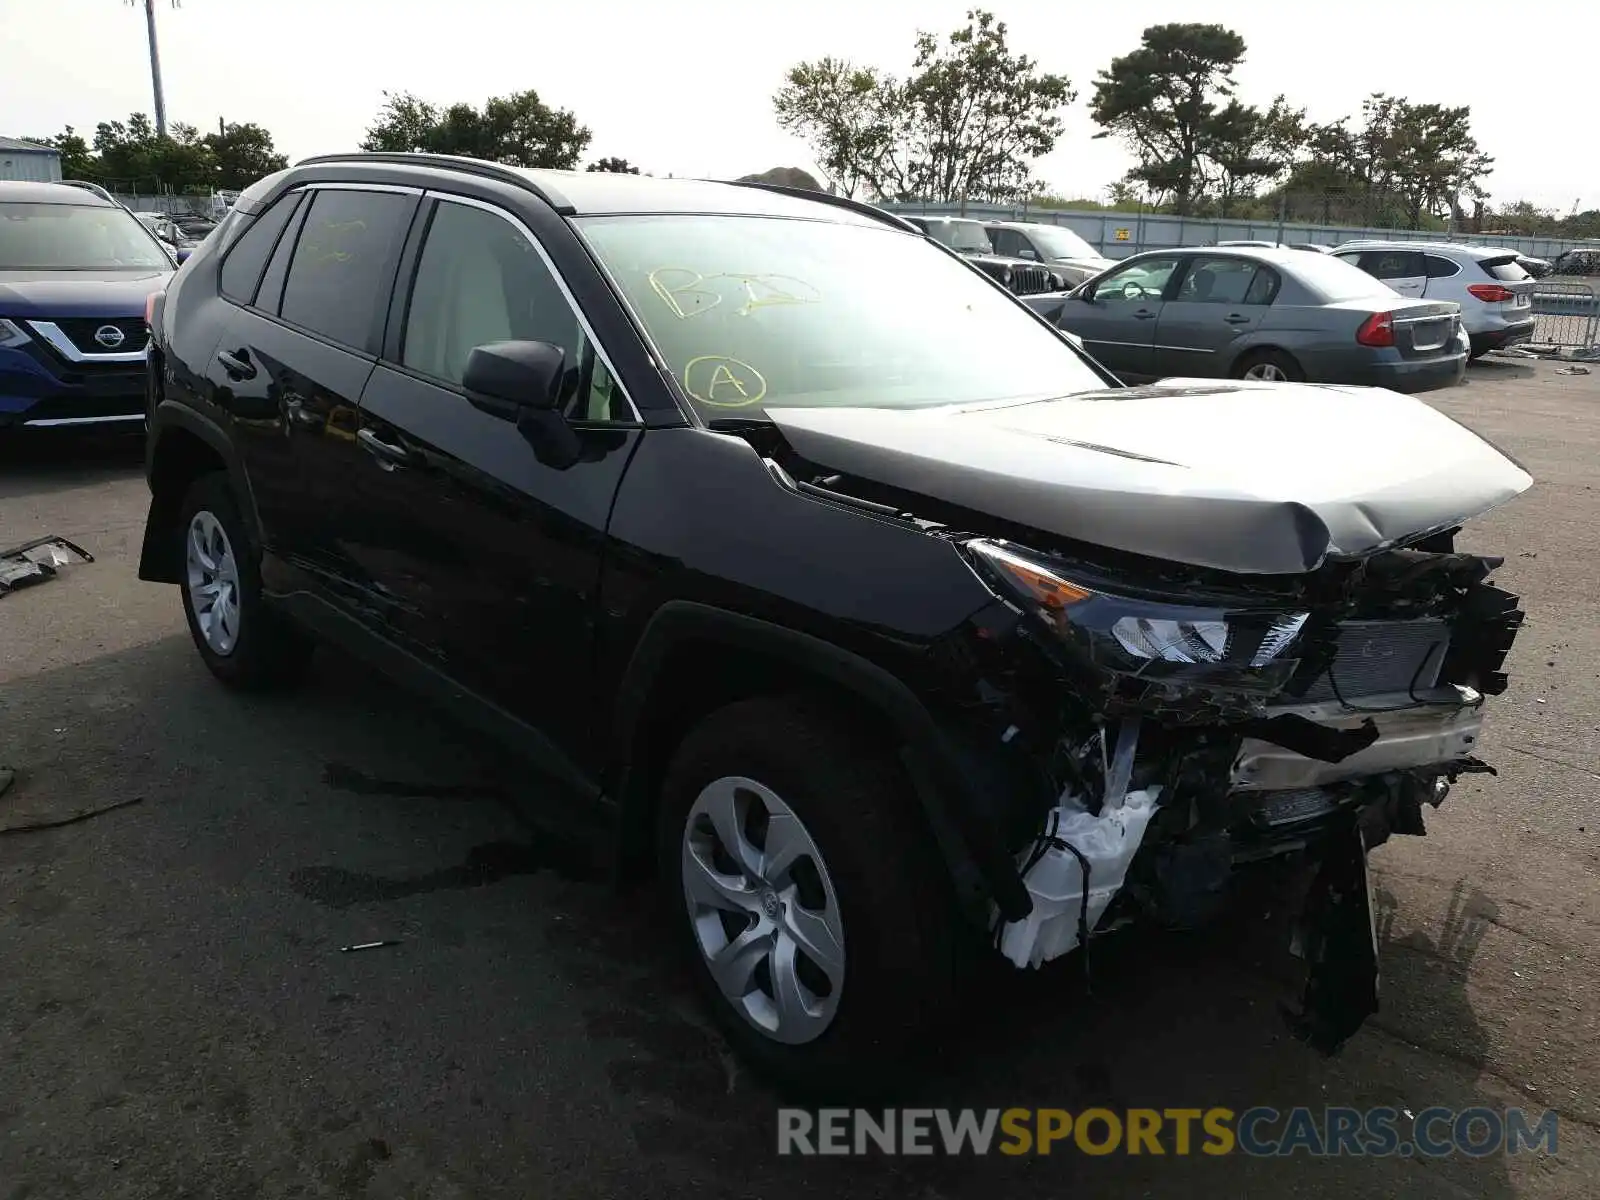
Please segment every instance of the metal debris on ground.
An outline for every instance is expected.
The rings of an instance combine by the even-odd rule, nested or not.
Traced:
[[[18,589],[54,578],[60,569],[77,561],[91,563],[95,560],[92,554],[65,538],[55,535],[47,535],[4,550],[0,550],[0,598]]]
[[[401,944],[397,938],[393,940],[383,940],[344,946],[340,948],[340,952],[345,953],[363,951],[393,946]]]
[[[1556,372],[1556,374],[1573,376],[1584,375],[1588,375],[1592,372],[1586,366],[1578,365],[1572,365],[1560,368]]]

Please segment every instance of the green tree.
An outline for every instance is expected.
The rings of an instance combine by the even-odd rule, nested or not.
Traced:
[[[1101,130],[1095,137],[1119,136],[1139,160],[1129,178],[1146,184],[1159,195],[1171,195],[1175,211],[1186,216],[1205,187],[1206,152],[1221,101],[1233,96],[1233,71],[1243,58],[1246,46],[1241,36],[1218,24],[1180,23],[1148,27],[1138,48],[1116,59],[1097,78],[1089,111]]]
[[[1281,94],[1265,112],[1234,100],[1216,111],[1206,124],[1202,152],[1214,175],[1220,216],[1231,216],[1239,201],[1254,198],[1258,185],[1284,174],[1305,144],[1305,110],[1291,109]]]
[[[175,122],[166,138],[158,135],[148,114],[135,112],[125,121],[99,122],[93,139],[95,179],[109,187],[137,191],[207,191],[212,185],[215,163],[210,150],[194,126]]]
[[[213,161],[213,186],[224,189],[241,190],[262,178],[287,167],[288,158],[275,150],[272,134],[256,123],[240,124],[226,124],[219,132],[206,135],[202,140],[209,150]]]
[[[844,60],[829,57],[796,65],[787,72],[784,85],[773,97],[779,127],[808,141],[819,167],[839,193],[852,197],[863,189],[880,198],[895,198],[909,194],[908,119],[900,84],[871,67],[860,67]]]
[[[594,172],[632,174],[636,175],[640,174],[639,168],[631,165],[626,159],[617,157],[604,157],[586,167],[587,171]]]
[[[481,110],[468,103],[458,103],[442,110],[410,93],[385,93],[385,102],[374,124],[367,131],[361,147],[368,151],[418,151],[467,156],[528,168],[575,169],[593,134],[569,110],[549,108],[532,89],[501,97],[490,97]]]
[[[912,72],[903,82],[878,70],[829,57],[793,67],[773,101],[779,126],[807,140],[820,167],[839,191],[850,196],[862,189],[881,199],[920,197],[933,200],[1010,199],[1032,193],[1032,163],[1053,149],[1062,132],[1061,110],[1075,98],[1067,76],[1042,72],[1032,59],[1009,52],[1006,26],[985,10],[967,13],[967,24],[941,40],[926,31],[916,35]]]
[[[972,198],[1007,200],[1032,193],[1032,163],[1051,151],[1062,132],[1061,110],[1076,99],[1067,76],[1041,73],[1033,59],[1009,53],[1006,25],[985,10],[971,10],[966,27],[949,34],[943,48],[932,34],[918,33],[914,71],[903,93],[912,118],[914,185],[922,195],[950,200]]]

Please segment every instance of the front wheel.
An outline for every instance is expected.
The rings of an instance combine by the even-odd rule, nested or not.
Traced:
[[[1276,350],[1265,350],[1250,353],[1242,357],[1236,364],[1232,373],[1234,378],[1273,382],[1299,382],[1304,380],[1304,373],[1297,362],[1287,354]]]
[[[954,990],[954,907],[924,820],[894,754],[851,729],[818,702],[798,697],[767,697],[738,702],[710,716],[685,739],[666,774],[658,833],[661,870],[697,982],[723,1033],[756,1069],[791,1090],[817,1096],[861,1095],[883,1081],[888,1066],[946,1010]]]

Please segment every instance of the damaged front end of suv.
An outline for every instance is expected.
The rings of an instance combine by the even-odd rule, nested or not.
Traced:
[[[1424,807],[1437,807],[1460,775],[1493,770],[1476,756],[1487,698],[1505,691],[1504,661],[1524,617],[1516,597],[1490,581],[1501,560],[1457,550],[1459,524],[1527,489],[1532,477],[1488,443],[1417,401],[1365,390],[1167,384],[1049,401],[910,415],[772,414],[801,461],[842,468],[809,476],[812,484],[924,520],[930,535],[945,537],[994,596],[949,650],[950,737],[974,762],[1003,763],[999,820],[1030,903],[991,908],[990,931],[996,949],[1018,967],[1037,966],[1128,920],[1191,928],[1219,916],[1247,874],[1285,864],[1305,887],[1292,947],[1307,964],[1303,993],[1289,1015],[1296,1034],[1326,1054],[1336,1051],[1378,1006],[1378,967],[1366,855],[1394,834],[1424,834]],[[1239,445],[1205,444],[1202,426],[1211,405],[1259,405],[1261,416],[1316,425],[1331,403],[1351,408],[1325,427],[1357,428],[1364,408],[1411,428],[1404,447],[1372,452],[1363,465],[1263,469],[1247,484]],[[1193,433],[1191,453],[1174,449]]]

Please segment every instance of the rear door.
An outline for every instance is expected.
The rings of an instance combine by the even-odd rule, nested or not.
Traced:
[[[317,185],[297,198],[259,282],[226,327],[210,368],[217,402],[229,410],[262,525],[265,548],[262,579],[270,592],[310,586],[368,613],[377,601],[345,549],[352,472],[359,463],[355,446],[356,408],[379,349],[400,248],[421,195],[417,189]],[[222,268],[225,292],[228,272],[241,241]]]
[[[1271,267],[1243,257],[1197,255],[1189,263],[1173,295],[1163,306],[1156,328],[1153,350],[1154,372],[1160,377],[1185,376],[1218,377],[1225,375],[1234,357],[1233,343],[1259,327],[1279,287],[1279,276]]]
[[[1370,250],[1360,252],[1358,262],[1360,268],[1381,281],[1400,294],[1413,298],[1420,298],[1425,294],[1427,271],[1422,252],[1406,249]]]
[[[595,719],[590,700],[602,550],[611,504],[643,426],[535,234],[515,216],[482,200],[430,193],[421,240],[393,308],[384,353],[362,396],[352,496],[361,536],[351,551],[403,604],[390,633],[466,687],[550,734],[559,744],[578,745]],[[541,462],[513,423],[469,404],[460,384],[473,347],[507,339],[549,341],[567,352],[565,411],[582,444],[581,460],[561,470]]]
[[[1064,304],[1058,326],[1080,336],[1091,355],[1118,375],[1126,379],[1149,378],[1155,374],[1154,352],[1155,332],[1164,307],[1165,293],[1175,276],[1183,256],[1174,254],[1137,259],[1101,278],[1089,292],[1077,293]]]

